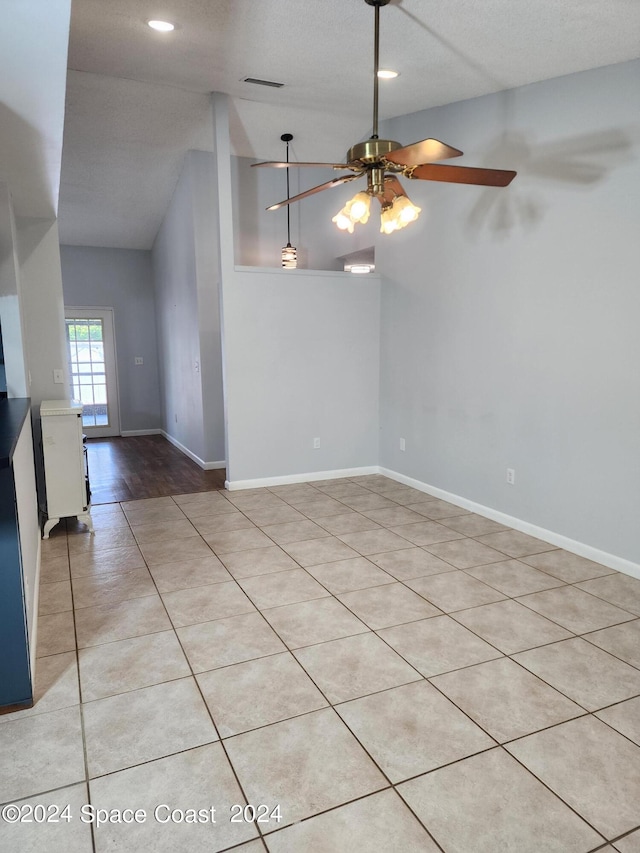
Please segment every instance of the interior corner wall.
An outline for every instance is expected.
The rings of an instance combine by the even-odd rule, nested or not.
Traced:
[[[220,298],[220,252],[218,234],[218,207],[214,202],[217,196],[217,187],[214,157],[210,152],[194,151],[190,153],[190,166],[192,173],[194,224],[194,236],[198,306],[199,333],[201,356],[200,365],[204,424],[205,460],[223,465],[226,456],[221,333]]]
[[[200,357],[194,230],[190,161],[188,154],[169,207],[152,248],[152,262],[156,303],[162,415],[162,427],[169,436],[200,459],[204,459],[204,434],[201,385],[196,368]]]
[[[6,387],[9,397],[29,397],[28,382],[28,371],[20,283],[20,266],[18,257],[17,232],[11,195],[6,184],[0,182],[0,324],[2,328],[2,336]]]
[[[21,218],[17,220],[17,239],[19,266],[20,297],[23,320],[24,340],[30,382],[29,391],[32,406],[33,438],[35,448],[36,474],[40,503],[44,504],[45,497],[43,464],[41,454],[38,450],[41,440],[41,431],[39,411],[41,402],[46,399],[63,399],[69,395],[68,372],[64,323],[64,304],[62,288],[58,227],[56,219]],[[62,384],[53,383],[53,369],[62,370],[64,380]]]
[[[413,182],[407,191],[424,210],[417,223],[378,244],[377,263],[383,277],[381,365],[381,463],[384,467],[625,559],[640,562],[640,356],[638,271],[640,267],[640,134],[636,118],[640,113],[640,62],[636,61],[564,77],[388,121],[384,132],[407,143],[430,135],[466,150],[462,164],[517,169],[518,175],[508,190]],[[515,469],[515,485],[506,483],[506,468]],[[406,452],[399,452],[399,437],[406,440]]]
[[[222,380],[216,378],[222,356],[213,354],[220,349],[219,321],[211,316],[212,306],[218,303],[218,283],[214,273],[208,242],[217,240],[211,180],[203,182],[203,165],[197,152],[190,151],[186,155],[183,168],[170,205],[157,236],[151,253],[156,305],[160,375],[162,428],[169,437],[202,465],[221,462],[225,455],[217,455],[224,446]],[[211,337],[201,341],[201,333]],[[212,419],[212,411],[219,413]]]
[[[121,432],[154,430],[161,427],[155,302],[150,251],[64,245],[60,247],[64,300],[66,306],[95,308],[102,307],[112,308],[114,317]],[[135,365],[135,357],[143,358],[143,365]]]
[[[18,221],[18,240],[20,263],[20,276],[25,328],[25,338],[31,382],[30,394],[35,413],[39,413],[39,404],[45,399],[63,399],[69,395],[68,361],[64,322],[64,304],[57,220],[44,221],[23,219]],[[53,369],[63,370],[64,380],[62,384],[54,383]]]

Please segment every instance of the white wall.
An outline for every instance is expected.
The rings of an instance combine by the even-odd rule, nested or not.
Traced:
[[[156,303],[163,429],[183,446],[200,458],[204,458],[203,416],[201,387],[195,365],[200,359],[197,307],[197,287],[195,265],[193,216],[191,206],[191,177],[188,156],[169,207],[154,243],[152,257]]]
[[[225,359],[227,389],[228,457],[227,477],[232,485],[240,481],[376,465],[378,456],[379,323],[380,285],[376,275],[356,277],[346,273],[238,269],[224,287]],[[312,448],[315,436],[321,439],[320,449]]]
[[[122,432],[158,429],[161,425],[155,302],[150,251],[71,246],[60,246],[65,305],[77,307],[113,307],[115,330],[121,428]],[[143,365],[136,365],[134,359],[139,356],[143,358]]]
[[[13,217],[10,198],[5,187],[0,202],[0,319],[2,323],[8,394],[12,397],[31,397],[35,448],[39,447],[40,437],[39,406],[42,399],[63,399],[68,393],[62,288],[57,226],[57,220],[21,219],[16,223]],[[37,449],[35,456],[41,500],[44,505],[43,476],[41,454]],[[65,381],[60,385],[53,382],[54,368],[62,369]]]
[[[41,506],[45,506],[45,492],[43,462],[40,448],[41,432],[39,410],[42,400],[63,399],[69,396],[68,367],[64,321],[64,310],[57,219],[19,219],[17,232],[20,267],[20,288],[25,348],[30,381],[29,395],[31,399],[37,483]],[[63,370],[63,384],[54,383],[53,369]]]
[[[17,241],[17,232],[11,196],[7,185],[0,183],[0,323],[2,331],[6,386],[9,397],[25,397],[29,395],[28,371],[21,303],[20,276]]]
[[[204,430],[204,459],[222,465],[226,457],[223,384],[220,301],[220,267],[217,208],[214,202],[217,192],[213,155],[207,152],[195,151],[190,153],[192,175],[194,232],[200,347],[200,368],[203,408]]]
[[[2,9],[4,26],[0,28],[0,180],[8,183],[13,195],[16,215],[52,218],[57,212],[61,165],[67,57],[71,0],[3,0]]]
[[[215,313],[218,302],[216,270],[216,251],[210,244],[217,239],[214,205],[214,176],[212,155],[201,152],[188,152],[173,198],[152,249],[152,261],[156,301],[163,428],[169,436],[204,465],[224,461],[224,434],[219,319]]]
[[[38,415],[40,402],[45,399],[63,399],[69,395],[68,374],[68,362],[64,323],[64,305],[57,220],[40,220],[22,219],[18,221],[18,241],[20,265],[20,278],[26,349],[31,380],[30,394],[35,415]],[[63,370],[64,381],[61,385],[54,383],[53,369]],[[36,442],[40,432],[36,429]]]
[[[640,268],[640,130],[640,62],[632,62],[552,80],[390,121],[386,131],[406,143],[431,135],[465,149],[460,165],[486,165],[519,170],[509,190],[495,190],[415,181],[406,188],[425,212],[417,223],[377,245],[378,268],[383,275],[381,465],[607,552],[636,562],[640,560],[640,353],[638,272]],[[515,468],[515,486],[506,484],[506,467]],[[399,437],[406,438],[406,453],[399,452]]]
[[[23,220],[10,228],[10,256],[6,255],[7,217],[6,195],[0,199],[0,234],[3,280],[6,260],[13,269],[10,295],[5,291],[6,278],[0,285],[1,318],[8,379],[10,371],[7,348],[16,360],[15,382],[11,396],[30,394],[35,405],[47,391],[51,367],[59,365],[60,332],[62,293],[56,224],[54,218],[57,211],[61,164],[67,53],[71,0],[9,0],[2,8],[8,24],[0,29],[0,181],[7,182],[15,203],[15,212]],[[27,616],[31,624],[37,611],[37,591],[40,554],[38,521],[34,501],[34,466],[29,425],[24,429],[16,452],[19,480],[16,486],[20,512],[27,517],[27,524],[21,516],[21,545],[24,574],[27,585]],[[39,421],[34,420],[34,439],[38,441]],[[32,630],[32,656],[35,648],[36,631]],[[31,375],[31,387],[29,391],[28,370]]]
[[[16,506],[19,522],[19,533],[23,572],[24,600],[29,640],[32,678],[34,677],[36,660],[38,602],[40,567],[40,525],[34,468],[34,457],[31,424],[28,418],[22,429],[15,449],[13,465],[14,469],[16,497]]]

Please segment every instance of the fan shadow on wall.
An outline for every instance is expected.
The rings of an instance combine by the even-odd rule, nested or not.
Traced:
[[[516,227],[533,228],[542,220],[547,206],[542,193],[536,190],[536,183],[551,182],[575,189],[588,189],[601,181],[614,169],[632,160],[632,133],[617,129],[612,129],[538,144],[532,143],[533,133],[505,130],[482,161],[488,167],[494,162],[507,163],[518,172],[518,182],[512,186],[506,195],[483,191],[469,213],[467,223],[471,233],[477,233],[486,226],[498,236],[505,236]]]
[[[501,168],[506,164],[519,174],[507,193],[497,193],[490,189],[483,190],[470,212],[467,221],[470,232],[477,233],[485,226],[500,237],[505,237],[515,227],[533,228],[542,220],[546,207],[541,193],[535,190],[535,181],[554,182],[570,187],[587,189],[605,178],[613,169],[633,160],[632,148],[639,135],[635,130],[610,129],[540,144],[532,144],[533,134],[521,131],[507,130],[498,138],[482,161],[484,168]],[[475,74],[485,79],[504,99],[504,126],[508,127],[511,110],[510,102],[513,95],[506,82],[493,75],[485,66],[468,56],[453,43],[422,20],[402,6],[401,0],[396,1],[397,9],[454,55]],[[530,180],[534,179],[533,189]]]

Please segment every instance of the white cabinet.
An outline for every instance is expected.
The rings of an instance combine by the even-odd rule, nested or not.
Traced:
[[[82,428],[82,404],[73,400],[42,401],[40,408],[48,519],[45,524],[43,538],[47,539],[52,528],[64,517],[75,516],[86,524],[92,533],[93,527],[90,511],[90,494]]]

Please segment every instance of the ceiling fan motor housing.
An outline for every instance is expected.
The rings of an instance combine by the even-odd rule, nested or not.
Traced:
[[[376,163],[381,163],[385,156],[393,151],[402,147],[401,143],[395,141],[376,138],[372,137],[351,147],[347,153],[347,163],[358,162],[364,165],[368,165]]]

